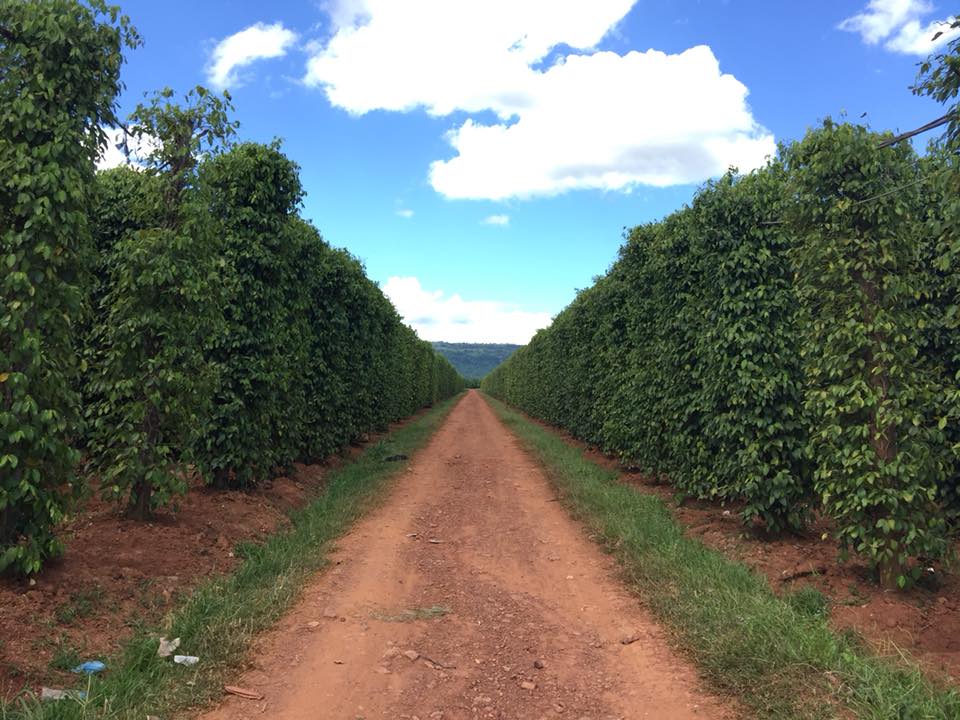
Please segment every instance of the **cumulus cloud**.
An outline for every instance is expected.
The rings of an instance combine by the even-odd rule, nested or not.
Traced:
[[[465,300],[458,294],[447,295],[443,290],[430,291],[423,288],[417,277],[389,277],[383,289],[407,324],[414,328],[422,339],[433,341],[464,342],[493,342],[526,344],[536,331],[549,325],[552,319],[548,313],[526,311],[508,303],[484,300]]]
[[[732,165],[746,171],[762,166],[775,151],[774,137],[757,126],[746,103],[747,88],[732,76],[722,74],[711,49],[700,45],[675,56],[655,51],[627,53],[624,57],[608,51],[568,58],[541,75],[543,85],[536,104],[522,112],[517,122],[485,125],[469,119],[448,138],[458,155],[430,164],[430,180],[433,187],[448,197],[502,199],[516,196],[549,195],[576,189],[623,190],[637,184],[664,186],[697,182],[722,173]]]
[[[431,164],[429,176],[433,188],[447,197],[494,199],[548,195],[584,188],[623,190],[637,184],[666,185],[701,181],[734,165],[745,171],[759,166],[776,150],[773,136],[756,123],[746,102],[747,88],[731,75],[722,73],[710,47],[701,46],[673,55],[652,50],[621,55],[594,49],[634,5],[635,0],[429,0],[342,0],[328,5],[336,30],[328,42],[315,48],[307,67],[305,83],[323,88],[332,104],[357,115],[375,110],[402,111],[421,109],[434,116],[492,111],[498,119],[488,123],[470,117],[446,135],[455,156]]]
[[[127,141],[129,156],[124,153],[121,146],[124,140],[124,132],[121,128],[109,127],[102,127],[108,141],[106,148],[102,150],[96,164],[97,170],[105,170],[124,165],[137,168],[143,165],[150,153],[157,149],[158,143],[156,139],[148,136],[129,137]]]
[[[400,209],[395,212],[400,217],[406,219],[411,219],[414,215],[414,211],[410,209]]]
[[[358,115],[375,109],[405,111],[420,107],[439,117],[460,110],[475,112],[490,109],[507,118],[531,100],[537,73],[530,66],[545,57],[560,42],[577,49],[591,49],[626,14],[635,0],[510,0],[336,0],[325,5],[337,31],[326,45],[321,45],[309,60],[305,80],[308,84],[324,87],[332,103]]]
[[[497,214],[486,217],[483,221],[484,224],[500,226],[507,226],[510,220],[509,216],[505,214]]]
[[[269,25],[259,22],[220,41],[213,50],[207,72],[207,76],[209,83],[220,90],[240,83],[236,70],[252,63],[257,60],[283,57],[298,36],[279,22]]]
[[[924,57],[960,35],[960,30],[951,29],[952,17],[944,20],[923,20],[936,9],[926,0],[871,0],[862,12],[844,20],[838,25],[839,29],[860,34],[863,41],[871,46],[882,42],[887,50]],[[938,32],[942,33],[937,39],[933,39]]]

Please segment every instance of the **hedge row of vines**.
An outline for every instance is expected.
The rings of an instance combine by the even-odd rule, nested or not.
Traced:
[[[960,331],[958,327],[960,275],[960,168],[955,120],[946,139],[920,159],[907,142],[881,148],[884,137],[858,126],[828,122],[782,150],[766,169],[744,176],[728,175],[701,188],[690,205],[659,222],[631,229],[614,265],[529,343],[483,380],[482,389],[621,457],[625,463],[669,482],[689,496],[739,501],[745,521],[774,533],[804,527],[814,509],[832,517],[841,546],[871,561],[885,586],[905,586],[917,578],[916,560],[942,557],[949,531],[957,527],[960,435]],[[959,62],[955,40],[949,52],[924,65],[918,91],[946,101],[957,97],[957,73],[937,70]]]
[[[126,18],[99,0],[0,1],[0,259],[4,267],[0,287],[0,568],[31,574],[60,549],[54,531],[93,477],[103,493],[143,518],[200,478],[219,486],[246,487],[295,461],[324,458],[357,438],[462,389],[463,379],[408,327],[355,258],[329,246],[298,212],[303,195],[298,166],[282,154],[279,144],[236,143],[229,96],[218,97],[199,87],[179,101],[166,89],[139,106],[125,123],[135,144],[149,148],[138,167],[95,172],[95,160],[107,144],[102,127],[114,124],[123,46],[134,47],[140,40]]]

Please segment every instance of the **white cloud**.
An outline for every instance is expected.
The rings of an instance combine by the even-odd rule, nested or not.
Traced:
[[[925,57],[951,40],[960,36],[960,29],[951,29],[953,18],[943,21],[928,22],[924,27],[919,21],[911,21],[905,24],[894,37],[889,40],[884,47],[897,52]],[[938,32],[942,33],[934,42],[933,38]]]
[[[486,217],[483,221],[484,224],[500,226],[507,226],[510,220],[509,216],[505,214],[497,214]]]
[[[469,119],[449,136],[458,156],[430,165],[431,185],[447,197],[501,199],[518,196],[549,195],[576,189],[626,190],[637,184],[661,186],[698,182],[723,173],[732,164],[745,172],[761,166],[775,151],[774,137],[757,126],[746,103],[747,88],[730,75],[722,74],[711,49],[701,45],[674,56],[655,51],[633,52],[623,56],[608,52],[570,57],[543,74],[536,104],[521,113],[517,123],[484,125]]]
[[[423,107],[432,115],[445,116],[459,109],[473,112],[490,109],[508,117],[532,98],[530,87],[538,74],[530,68],[560,42],[579,49],[591,49],[626,13],[636,0],[504,0],[335,0],[326,4],[337,33],[308,61],[306,83],[324,87],[332,103],[356,114],[378,109],[402,111]]]
[[[443,290],[429,291],[422,287],[417,277],[389,277],[383,289],[407,324],[414,328],[422,339],[433,341],[466,342],[494,342],[526,344],[537,330],[548,326],[551,321],[550,314],[543,312],[530,312],[504,302],[480,300],[464,300],[459,294],[447,295]]]
[[[364,22],[369,15],[367,0],[326,0],[319,5],[330,17],[333,28],[337,30],[355,24]]]
[[[929,8],[925,0],[870,0],[863,12],[842,21],[838,27],[842,30],[859,33],[864,41],[869,44],[876,44],[885,39],[893,33],[895,29],[914,17],[928,12]]]
[[[287,29],[279,22],[270,25],[260,22],[221,40],[214,48],[207,71],[207,77],[210,84],[219,89],[237,85],[240,81],[235,71],[260,59],[276,58],[285,55],[290,46],[295,42],[297,35],[292,31]]]
[[[400,209],[395,212],[400,217],[406,219],[411,219],[415,214],[413,210],[409,209]]]
[[[124,165],[135,167],[139,167],[143,165],[150,153],[157,149],[158,143],[155,138],[148,136],[129,137],[127,142],[130,156],[125,155],[122,149],[117,147],[123,142],[124,132],[121,128],[109,127],[102,127],[109,143],[101,153],[96,163],[96,168],[101,171]]]
[[[959,35],[960,31],[949,28],[953,18],[923,22],[923,18],[931,14],[935,8],[926,0],[870,0],[863,12],[844,20],[838,25],[839,29],[860,34],[863,41],[871,46],[883,42],[886,49],[899,53],[926,56]],[[934,41],[933,37],[939,32],[944,33]]]
[[[447,135],[456,156],[432,163],[429,174],[433,188],[448,197],[498,199],[554,194],[581,188],[625,190],[636,184],[665,185],[701,181],[734,165],[745,171],[759,166],[776,150],[773,136],[757,125],[746,102],[747,88],[731,75],[723,74],[710,48],[702,45],[673,56],[652,50],[621,55],[593,49],[628,12],[636,0],[405,0],[351,0],[349,5],[342,0],[329,5],[337,30],[326,45],[314,49],[304,81],[323,88],[332,104],[359,115],[373,110],[408,111],[421,108],[433,116],[491,111],[500,119],[488,124],[470,117]]]

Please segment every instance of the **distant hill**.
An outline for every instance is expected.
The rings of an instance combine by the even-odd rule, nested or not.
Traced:
[[[464,378],[471,379],[480,379],[500,364],[521,345],[510,344],[453,343],[439,342],[432,343],[437,352],[446,357]]]

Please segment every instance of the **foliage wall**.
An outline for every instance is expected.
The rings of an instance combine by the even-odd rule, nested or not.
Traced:
[[[856,126],[827,122],[781,152],[767,168],[745,176],[729,175],[700,189],[691,204],[662,221],[631,229],[614,265],[530,342],[484,379],[482,389],[621,457],[624,463],[673,483],[684,495],[738,502],[745,521],[771,532],[804,528],[812,509],[832,518],[840,545],[878,567],[885,585],[909,585],[919,572],[914,560],[942,557],[956,515],[958,474],[956,228],[960,226],[956,193],[957,151],[941,144],[921,159],[906,142],[882,148],[885,137]]]
[[[148,149],[135,165],[95,173],[95,161],[106,145],[105,126],[115,126],[123,46],[135,47],[140,40],[126,18],[99,0],[0,0],[0,398],[0,569],[32,574],[61,549],[55,534],[77,498],[95,487],[140,519],[173,501],[193,482],[247,487],[296,462],[322,459],[347,444],[460,390],[465,383],[452,366],[409,328],[355,258],[328,245],[315,228],[299,216],[302,192],[298,166],[282,154],[278,144],[236,143],[231,101],[199,87],[179,98],[168,88],[142,102],[125,122],[126,138]]]

